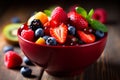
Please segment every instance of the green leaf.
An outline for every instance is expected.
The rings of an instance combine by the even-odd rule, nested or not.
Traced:
[[[91,19],[94,12],[94,11],[95,10],[91,9],[88,14],[86,18],[89,19]]]
[[[44,12],[47,16],[51,16],[51,10],[44,10]]]
[[[108,30],[106,26],[100,22],[96,20],[91,19],[90,21],[89,19],[89,23],[90,23],[92,28],[96,30],[99,30],[103,32],[107,32]]]
[[[80,14],[85,18],[87,17],[87,12],[84,8],[80,7],[76,7],[75,10],[76,8],[76,12]]]

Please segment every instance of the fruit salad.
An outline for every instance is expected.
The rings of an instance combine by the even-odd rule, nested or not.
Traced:
[[[20,29],[21,29],[21,36],[25,39],[39,45],[57,46],[77,46],[79,45],[93,43],[99,40],[104,37],[107,32],[108,31],[106,26],[102,23],[99,21],[95,19],[93,19],[94,10],[92,9],[88,12],[83,8],[79,6],[76,6],[73,11],[73,9],[68,12],[65,11],[62,7],[58,6],[52,10],[48,10],[40,11],[36,13],[31,17],[28,19],[27,23],[23,24]]]

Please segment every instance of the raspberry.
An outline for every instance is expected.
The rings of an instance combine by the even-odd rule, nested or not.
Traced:
[[[107,14],[105,10],[103,8],[100,8],[96,9],[92,17],[93,17],[93,19],[100,21],[102,23],[106,23],[107,18]]]
[[[56,7],[52,12],[51,15],[51,19],[56,21],[60,23],[62,23],[62,22],[66,24],[68,19],[67,17],[67,13],[63,10],[64,9],[60,7]]]
[[[21,35],[22,37],[30,41],[33,41],[34,37],[34,31],[33,31],[29,29],[30,30],[22,30]]]
[[[5,53],[4,58],[5,66],[8,68],[14,68],[19,67],[22,63],[22,58],[18,55],[19,54],[13,51],[9,51]]]

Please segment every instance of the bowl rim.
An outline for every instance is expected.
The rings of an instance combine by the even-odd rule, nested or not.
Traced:
[[[36,45],[37,46],[44,47],[57,48],[72,48],[81,47],[85,47],[89,46],[94,45],[101,42],[106,38],[107,38],[108,34],[108,32],[105,32],[105,36],[103,38],[92,43],[84,44],[73,46],[67,46],[69,45],[63,46],[59,45],[55,46],[49,45],[50,46],[46,45],[34,44],[36,43],[25,39],[23,37],[22,38],[20,34],[21,32],[20,27],[17,32],[17,34],[18,38],[20,38],[21,39],[26,42],[30,44]],[[19,41],[19,39],[18,39],[18,43]]]

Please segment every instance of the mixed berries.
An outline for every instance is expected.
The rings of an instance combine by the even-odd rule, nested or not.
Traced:
[[[94,11],[92,8],[88,14],[84,8],[80,7],[78,7],[76,6],[73,11],[72,9],[70,12],[65,12],[65,10],[61,7],[57,6],[59,7],[57,7],[51,11],[49,11],[50,15],[46,15],[48,14],[47,12],[43,12],[41,11],[37,13],[31,17],[30,18],[26,24],[22,25],[21,30],[21,36],[27,40],[34,42],[37,44],[44,45],[50,45],[54,46],[59,45],[65,45],[70,46],[84,44],[92,43],[104,37],[105,33],[107,30],[106,26],[100,21],[95,19],[94,15],[98,16],[98,12],[94,13]]]

